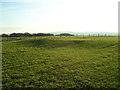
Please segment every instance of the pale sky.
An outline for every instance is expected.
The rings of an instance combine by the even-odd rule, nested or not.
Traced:
[[[52,32],[63,31],[82,32],[118,32],[118,1],[120,0],[1,0],[0,6],[1,5],[2,6],[0,10],[0,12],[3,12],[0,15],[0,33],[4,33],[23,32],[35,33],[46,32]]]

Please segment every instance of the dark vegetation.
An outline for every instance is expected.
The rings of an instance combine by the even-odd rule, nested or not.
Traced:
[[[46,33],[38,33],[32,34],[25,32],[27,33],[11,33],[10,35],[3,33],[5,34],[0,35],[2,37],[24,37],[37,36],[55,36],[54,34]],[[73,34],[65,33],[60,33],[62,34],[57,34],[56,36],[75,36]]]

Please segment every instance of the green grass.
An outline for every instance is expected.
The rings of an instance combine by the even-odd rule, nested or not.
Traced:
[[[57,36],[51,37],[30,37],[24,38],[26,37],[18,38],[3,38],[2,49],[3,49],[2,54],[2,66],[3,88],[8,87],[14,88],[18,87],[18,88],[22,87],[22,88],[26,87],[47,88],[118,88],[118,38],[116,37],[89,37],[73,36],[67,37],[63,36],[61,37]]]

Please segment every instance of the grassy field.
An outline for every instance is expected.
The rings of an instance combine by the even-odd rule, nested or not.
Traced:
[[[56,36],[52,36],[50,37],[33,37],[3,38],[2,47],[2,66],[3,88],[9,87],[14,88],[18,87],[21,88],[31,87],[42,88],[114,88],[118,89],[118,38],[116,37],[90,37],[84,36],[86,37],[78,36],[61,36],[63,37]]]

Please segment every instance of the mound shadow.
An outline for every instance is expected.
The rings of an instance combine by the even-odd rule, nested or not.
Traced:
[[[27,40],[16,42],[27,47],[36,47],[41,48],[41,47],[49,49],[47,48],[53,48],[66,47],[74,47],[72,46],[85,42],[82,40],[58,40],[44,39],[38,39],[34,40]]]

